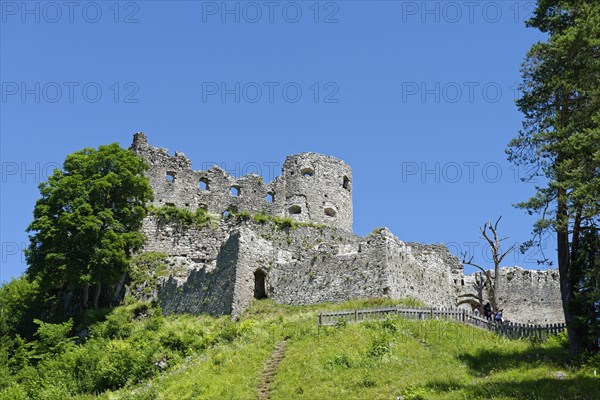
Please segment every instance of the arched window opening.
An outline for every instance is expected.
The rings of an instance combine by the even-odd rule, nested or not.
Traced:
[[[314,170],[311,168],[303,168],[301,171],[302,176],[305,177],[312,177],[314,174]]]
[[[234,197],[238,197],[241,193],[240,187],[238,186],[232,186],[230,189],[230,195]]]
[[[301,214],[302,210],[300,206],[296,205],[292,205],[289,209],[288,208],[289,214],[294,215]]]
[[[271,192],[270,192],[268,193],[267,193],[266,197],[266,201],[270,203],[273,203],[275,199],[275,194]]]
[[[209,189],[209,182],[207,178],[201,178],[198,183],[199,187],[200,190],[204,190],[208,191]]]
[[[325,215],[329,217],[334,217],[336,216],[336,212],[335,209],[331,208],[332,207],[328,207],[324,209],[324,211]]]
[[[169,171],[166,172],[166,177],[165,177],[167,182],[172,183],[175,181],[175,172]]]
[[[263,299],[268,297],[266,292],[265,281],[266,275],[264,271],[260,270],[256,270],[254,273],[254,280],[255,284],[254,289],[254,298],[259,299]]]
[[[343,188],[345,189],[349,189],[350,187],[350,181],[348,177],[346,176],[344,176],[343,179]]]

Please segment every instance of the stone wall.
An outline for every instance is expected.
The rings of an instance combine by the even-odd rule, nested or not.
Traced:
[[[500,271],[498,298],[500,308],[504,308],[504,315],[506,319],[517,322],[528,323],[549,323],[564,322],[564,317],[561,298],[558,271],[554,270],[537,271],[524,269],[519,267],[502,267]]]
[[[188,275],[185,279],[177,279],[172,276],[162,283],[157,294],[158,301],[164,313],[189,313],[193,314],[206,313],[216,315],[231,314],[233,305],[234,293],[236,288],[235,275],[238,264],[236,260],[239,255],[239,236],[233,233],[220,248],[214,268],[195,268],[187,271]]]
[[[558,271],[554,269],[542,271],[529,270],[518,267],[502,267],[499,272],[498,307],[503,310],[504,318],[513,322],[524,323],[560,323],[564,322]],[[473,284],[475,280],[475,274],[464,276],[458,294],[474,293]],[[492,293],[485,288],[484,293],[484,299],[491,298]]]
[[[404,244],[386,229],[379,230],[364,239],[345,230],[324,226],[299,226],[295,228],[284,228],[272,222],[260,223],[232,218],[221,220],[220,225],[197,228],[170,223],[160,223],[150,216],[144,223],[144,231],[148,239],[144,251],[167,253],[170,276],[162,280],[156,295],[165,312],[181,312],[237,315],[250,305],[255,295],[256,273],[265,274],[265,294],[279,303],[300,305],[378,297],[405,298],[411,296],[435,307],[452,307],[456,301],[450,272],[456,261],[443,246],[433,245]]]
[[[148,238],[144,251],[162,252],[168,255],[170,278],[162,280],[156,295],[165,312],[183,312],[239,315],[254,300],[255,278],[257,271],[265,274],[265,294],[278,303],[299,305],[342,301],[352,299],[378,297],[400,298],[412,297],[432,307],[455,307],[460,294],[473,293],[473,275],[463,276],[462,264],[442,245],[429,245],[402,242],[387,229],[378,229],[364,239],[342,229],[323,226],[300,226],[294,229],[282,227],[272,222],[262,224],[250,221],[243,222],[233,218],[221,220],[218,225],[198,228],[170,223],[160,223],[150,216],[144,222],[144,230]],[[499,299],[507,319],[517,322],[552,323],[563,321],[557,272],[552,270],[541,272],[512,267],[501,269]]]
[[[453,282],[457,273],[462,274],[462,265],[456,257],[450,254],[447,248],[442,245],[428,245],[416,243],[404,243],[386,229],[380,232],[386,243],[388,263],[389,285],[392,297],[396,298],[411,297],[419,300],[432,307],[453,307],[456,303],[456,290]]]

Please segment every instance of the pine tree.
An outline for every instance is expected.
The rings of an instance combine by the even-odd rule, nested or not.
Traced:
[[[576,322],[582,318],[582,309],[575,305],[581,274],[581,264],[576,261],[585,249],[581,244],[582,237],[597,229],[599,221],[600,197],[600,4],[591,0],[539,0],[535,13],[528,25],[548,34],[548,40],[534,44],[528,53],[522,67],[522,97],[517,102],[517,106],[524,115],[523,127],[518,136],[510,142],[507,151],[510,160],[518,165],[526,164],[533,168],[532,175],[546,177],[547,185],[537,187],[535,196],[517,206],[540,216],[534,227],[534,233],[538,238],[545,229],[556,232],[557,257],[564,314],[568,330],[571,355],[579,354],[585,347],[587,330]]]

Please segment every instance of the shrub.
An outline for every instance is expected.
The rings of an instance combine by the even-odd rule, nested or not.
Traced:
[[[256,214],[253,216],[253,220],[258,223],[263,224],[269,221],[270,220],[270,216],[263,214]]]
[[[387,335],[379,335],[372,341],[367,352],[367,357],[377,359],[382,357],[390,352],[390,343]]]
[[[333,369],[336,367],[346,368],[345,369],[351,368],[351,362],[349,357],[345,354],[340,354],[342,355],[337,355],[332,359],[326,362],[325,364],[325,368],[328,369]]]
[[[381,327],[386,331],[390,333],[394,333],[397,332],[396,319],[388,317],[381,322]]]
[[[246,221],[250,219],[251,217],[250,213],[247,211],[243,211],[241,212],[236,214],[236,216],[239,220],[244,221]]]
[[[275,223],[279,228],[288,229],[293,229],[297,228],[297,222],[294,220],[288,217],[283,218],[281,217],[276,217],[273,219]]]
[[[149,300],[149,297],[156,288],[158,281],[158,277],[168,276],[169,272],[167,264],[167,255],[159,252],[147,252],[139,255],[132,259],[130,263],[129,276],[131,280],[130,285],[132,289],[133,296],[141,300]]]
[[[563,349],[567,350],[569,347],[567,332],[565,329],[564,331],[557,335],[551,336],[548,338],[547,343],[552,346],[557,346]]]
[[[34,316],[39,313],[41,305],[38,299],[40,291],[39,286],[37,281],[30,281],[27,276],[22,276],[0,286],[0,307],[2,311],[0,314],[0,338],[4,337],[8,338],[18,334],[24,337],[30,338],[38,327],[33,323]]]
[[[22,385],[17,384],[13,383],[7,387],[3,390],[0,390],[0,400],[29,400],[29,397],[26,392]]]
[[[345,318],[341,317],[336,321],[335,326],[335,327],[341,329],[345,328],[348,324],[348,322]]]
[[[408,385],[402,392],[402,399],[407,400],[423,400],[427,399],[427,394],[428,394],[426,389],[422,387],[413,385]]]
[[[364,376],[361,383],[362,385],[363,386],[367,388],[374,387],[376,386],[376,381],[372,378],[368,376]]]
[[[175,223],[180,225],[193,226],[200,228],[207,226],[212,222],[216,222],[218,219],[203,208],[198,208],[194,213],[190,210],[169,205],[170,206],[154,207],[150,209],[151,214],[155,216],[160,223]]]
[[[229,320],[225,322],[225,323],[218,335],[217,340],[224,343],[231,342],[241,335],[241,333],[237,324]]]
[[[109,339],[121,339],[129,337],[137,330],[147,329],[153,331],[157,329],[162,325],[163,321],[160,309],[153,307],[147,303],[135,303],[130,305],[119,307],[113,310],[107,317],[105,321],[96,324],[91,327],[93,337]]]
[[[53,357],[66,351],[69,347],[74,345],[74,337],[71,336],[73,325],[73,321],[72,319],[60,324],[56,324],[46,323],[35,318],[34,322],[39,325],[39,327],[35,335],[39,338],[33,345],[33,353],[35,358]]]

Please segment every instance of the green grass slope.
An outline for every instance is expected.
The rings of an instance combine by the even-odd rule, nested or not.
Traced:
[[[593,369],[600,369],[597,356],[575,367],[567,362],[564,338],[557,337],[543,343],[521,340],[509,340],[486,331],[447,321],[414,321],[392,318],[382,321],[317,328],[315,311],[399,304],[390,300],[355,301],[342,304],[299,307],[277,305],[268,300],[256,301],[238,322],[204,316],[158,316],[138,305],[123,306],[112,311],[104,321],[92,325],[90,337],[83,344],[71,345],[52,358],[23,368],[0,387],[0,399],[38,398],[51,399],[256,399],[264,366],[278,343],[287,339],[286,351],[271,387],[271,399],[296,399],[404,399],[600,399],[600,380],[593,380]]]

